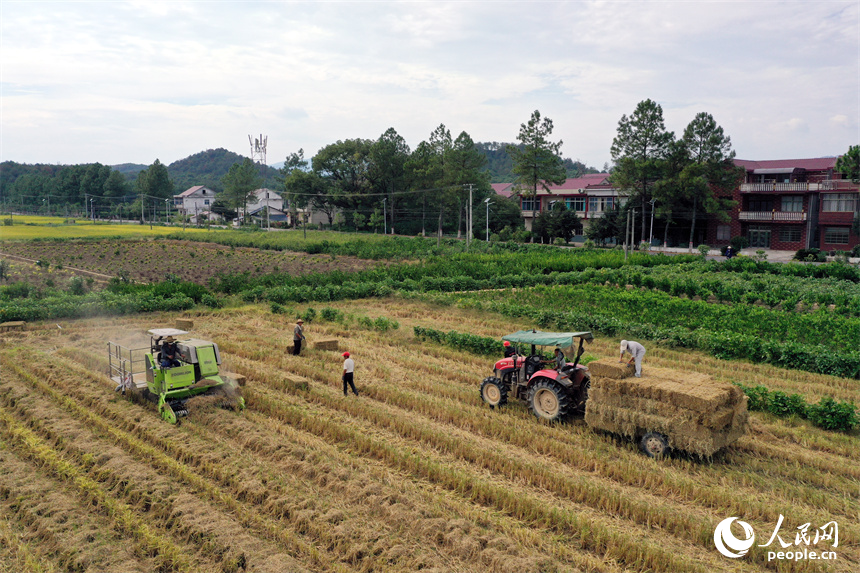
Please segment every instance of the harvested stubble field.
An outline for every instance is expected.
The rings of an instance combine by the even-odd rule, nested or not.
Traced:
[[[413,339],[413,325],[496,337],[525,326],[497,316],[394,299],[331,304],[348,316],[383,316],[399,321],[400,329],[383,333],[331,321],[306,324],[307,339],[338,337],[340,352],[309,349],[300,358],[287,354],[292,320],[254,307],[194,314],[194,336],[217,340],[229,368],[247,376],[245,413],[190,406],[190,416],[177,428],[159,420],[154,410],[120,398],[104,373],[107,340],[142,335],[148,327],[172,325],[175,315],[141,315],[108,322],[89,320],[30,327],[25,333],[3,335],[0,391],[0,560],[11,571],[600,571],[856,571],[860,565],[860,501],[860,439],[758,414],[751,415],[751,433],[709,461],[678,456],[656,462],[642,455],[632,442],[590,430],[581,420],[553,426],[539,423],[518,403],[492,412],[479,400],[478,384],[491,370],[491,360]],[[716,524],[733,515],[751,524],[764,544],[783,514],[781,537],[789,543],[802,523],[816,528],[835,520],[840,529],[837,561],[767,562],[767,549],[754,547],[745,558],[733,560],[718,555],[712,538]],[[676,368],[803,393],[809,400],[825,393],[856,394],[856,381],[717,360],[700,354],[650,348],[645,365]],[[349,350],[355,359],[359,398],[342,396],[340,380],[342,350]],[[587,350],[595,356],[615,356],[618,340],[598,339]]]
[[[90,276],[96,273],[104,280],[122,273],[132,280],[146,282],[160,282],[172,274],[184,281],[206,284],[208,279],[220,273],[249,273],[254,276],[277,272],[293,274],[323,273],[336,270],[348,272],[364,269],[377,264],[352,257],[320,255],[242,247],[234,248],[217,244],[180,240],[159,239],[155,240],[133,240],[4,242],[0,248],[0,256],[13,255],[16,266],[26,267],[32,272],[15,280],[42,279],[33,281],[36,287],[43,284],[45,275],[52,273],[66,274],[70,272]],[[35,265],[35,260],[48,264],[44,269]]]

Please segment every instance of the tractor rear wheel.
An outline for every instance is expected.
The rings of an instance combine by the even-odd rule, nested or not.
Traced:
[[[585,416],[586,404],[591,384],[590,377],[586,377],[583,381],[576,399],[571,409],[573,414],[579,416]]]
[[[480,390],[481,398],[492,408],[506,404],[508,396],[508,387],[495,377],[488,377],[482,382]]]
[[[667,455],[670,449],[666,437],[660,433],[650,432],[644,435],[640,443],[642,451],[648,456],[654,458],[659,458],[665,455]]]
[[[547,378],[543,378],[536,383],[531,389],[529,401],[530,408],[535,416],[543,420],[552,421],[560,420],[566,417],[570,411],[570,398],[562,385],[557,382]]]

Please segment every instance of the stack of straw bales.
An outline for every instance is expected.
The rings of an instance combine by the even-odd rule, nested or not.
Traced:
[[[705,456],[709,456],[735,441],[746,432],[748,420],[747,399],[741,389],[733,385],[716,381],[707,375],[653,367],[643,368],[642,378],[631,378],[632,368],[611,359],[604,359],[588,364],[592,377],[586,409],[585,422],[592,427],[637,439],[648,432],[658,432],[668,437],[670,447]]]

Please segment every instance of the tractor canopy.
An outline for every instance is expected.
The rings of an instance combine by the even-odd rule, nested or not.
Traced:
[[[529,344],[537,346],[550,346],[562,348],[570,348],[574,346],[574,339],[578,338],[584,341],[589,341],[593,340],[593,335],[589,332],[546,332],[531,330],[524,330],[503,336],[501,340],[506,340],[514,343],[525,344]]]

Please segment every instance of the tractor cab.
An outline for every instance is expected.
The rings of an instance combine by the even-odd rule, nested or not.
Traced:
[[[532,330],[515,332],[501,338],[511,343],[518,352],[496,362],[494,366],[494,376],[485,379],[481,387],[481,398],[493,407],[503,405],[509,397],[518,398],[528,403],[538,417],[554,420],[572,413],[583,413],[589,384],[588,368],[579,364],[586,342],[593,340],[591,332],[546,332]],[[573,357],[561,370],[548,366],[542,350],[560,348],[566,357]],[[528,354],[522,352],[528,348]]]

